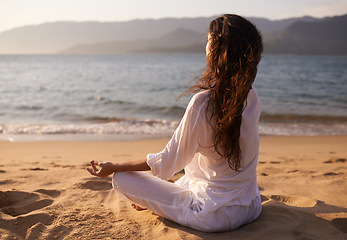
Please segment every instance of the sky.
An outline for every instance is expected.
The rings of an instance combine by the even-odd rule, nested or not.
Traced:
[[[233,13],[247,17],[263,17],[273,20],[295,17],[309,16],[320,17],[342,15],[347,13],[347,0],[238,0],[131,0],[0,0],[0,32],[14,28],[29,25],[34,25],[47,22],[64,21],[99,21],[103,22],[114,21],[127,21],[135,19],[156,19],[170,17],[178,18],[187,17],[208,17],[225,13]]]

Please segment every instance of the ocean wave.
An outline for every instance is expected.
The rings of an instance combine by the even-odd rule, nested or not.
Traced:
[[[56,112],[52,115],[52,111],[47,111],[46,115],[50,115],[56,121],[65,121],[73,123],[83,122],[88,123],[100,123],[111,122],[134,121],[140,121],[139,118],[147,118],[164,119],[170,121],[177,121],[181,119],[185,111],[185,108],[176,105],[170,106],[153,106],[142,104],[144,105],[123,106],[119,109],[106,109],[101,107],[95,108],[97,109],[90,108],[90,111],[84,110],[84,112],[78,113],[75,111],[70,110],[70,111],[65,110],[65,111]],[[164,120],[147,120],[150,122],[162,121]]]
[[[43,107],[41,106],[32,106],[26,105],[22,105],[15,108],[18,110],[24,110],[24,111],[26,110],[31,111],[35,111],[43,109]]]
[[[136,103],[128,101],[116,100],[111,99],[100,95],[95,95],[92,97],[88,98],[88,100],[96,100],[101,102],[106,105],[136,105]]]

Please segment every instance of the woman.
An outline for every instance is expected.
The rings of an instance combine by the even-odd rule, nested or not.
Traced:
[[[146,159],[123,163],[97,162],[91,161],[92,168],[87,168],[91,174],[100,177],[106,177],[113,173],[113,188],[134,203],[133,206],[137,209],[147,208],[161,216],[183,225],[197,230],[209,232],[228,231],[255,220],[261,214],[261,204],[260,195],[256,181],[256,168],[259,150],[258,121],[260,113],[260,107],[257,94],[252,87],[263,48],[261,36],[257,29],[248,21],[240,16],[227,14],[220,16],[210,23],[206,48],[206,66],[203,74],[194,86],[190,88],[190,92],[196,93],[191,100],[179,125],[168,144],[161,152],[154,154],[148,154]],[[165,181],[184,168],[186,174],[175,183]],[[152,174],[143,171],[151,170]]]

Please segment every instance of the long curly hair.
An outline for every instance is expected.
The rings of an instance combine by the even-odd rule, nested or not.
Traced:
[[[208,31],[208,39],[206,63],[203,73],[197,80],[194,86],[187,90],[193,93],[205,89],[210,90],[210,98],[208,103],[208,107],[212,113],[209,121],[214,130],[214,148],[217,153],[228,160],[229,165],[231,169],[238,171],[241,165],[241,153],[239,141],[242,117],[242,113],[246,105],[247,96],[251,88],[257,73],[257,67],[260,60],[263,49],[262,38],[260,33],[254,25],[242,17],[232,14],[225,14],[211,21]]]

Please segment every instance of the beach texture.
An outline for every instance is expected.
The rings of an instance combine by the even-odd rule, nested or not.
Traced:
[[[111,178],[99,179],[88,174],[85,168],[90,160],[105,161],[122,161],[143,158],[149,153],[158,152],[166,145],[167,139],[158,140],[119,142],[10,142],[4,141],[0,142],[0,239],[347,239],[347,136],[320,136],[308,137],[262,136],[258,168],[258,184],[262,197],[263,211],[259,219],[234,231],[219,233],[204,233],[182,226],[158,216],[149,210],[135,211],[126,200],[116,194],[112,189]],[[183,173],[178,173],[171,181],[178,179]]]

